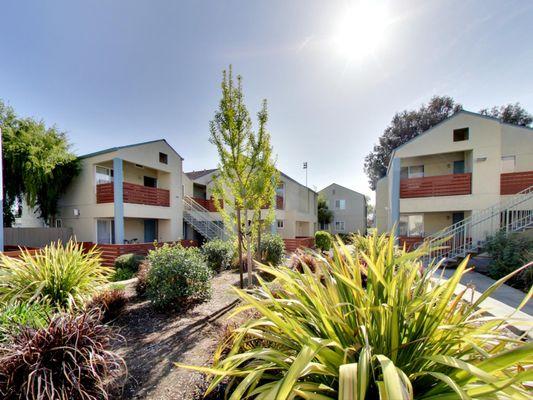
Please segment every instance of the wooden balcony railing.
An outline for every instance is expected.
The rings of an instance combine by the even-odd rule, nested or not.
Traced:
[[[523,171],[525,172],[504,173],[500,175],[500,195],[508,195],[515,194],[533,185],[533,171]]]
[[[402,179],[400,182],[400,198],[413,198],[424,197],[447,196],[471,194],[471,173],[464,173],[462,174],[453,174],[418,178]]]
[[[123,201],[126,203],[170,207],[170,194],[169,190],[144,186],[126,182],[123,182]],[[114,202],[114,192],[113,183],[105,183],[103,184],[98,184],[96,188],[96,195],[97,203],[110,203]]]
[[[213,198],[209,199],[195,198],[193,198],[193,200],[206,209],[211,212],[217,212],[217,207],[216,209],[215,201]],[[220,204],[223,209],[223,202],[224,201],[220,200]]]

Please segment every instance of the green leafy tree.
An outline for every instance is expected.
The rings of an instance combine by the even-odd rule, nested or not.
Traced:
[[[317,215],[318,221],[321,226],[324,226],[331,223],[333,219],[333,213],[328,207],[327,201],[323,196],[319,196],[318,199],[318,203],[317,207],[318,207]]]
[[[252,272],[253,268],[252,251],[254,238],[259,234],[262,224],[273,221],[275,190],[279,180],[279,175],[272,157],[272,148],[270,144],[270,136],[266,130],[268,115],[265,100],[258,114],[258,130],[254,132],[251,119],[243,99],[242,78],[237,75],[237,85],[233,79],[231,65],[229,72],[223,71],[222,90],[222,98],[210,126],[210,142],[216,146],[219,157],[219,171],[214,179],[214,194],[216,207],[223,217],[227,226],[232,226],[237,235],[241,288],[243,284],[243,247],[246,251],[248,283],[252,284]],[[264,217],[262,210],[266,208],[268,211]],[[221,207],[222,203],[227,207]]]
[[[498,107],[493,107],[490,109],[484,109],[480,110],[480,114],[489,116],[501,119],[504,122],[521,126],[530,127],[533,122],[533,116],[522,107],[521,107],[519,103],[509,104]]]
[[[421,133],[429,129],[462,109],[462,105],[457,103],[450,96],[434,96],[427,105],[423,104],[418,110],[406,110],[395,114],[390,124],[385,130],[379,139],[379,143],[373,147],[373,151],[366,156],[364,167],[369,179],[370,186],[374,191],[377,180],[386,175],[387,169],[392,151],[399,146],[407,142]]]
[[[2,131],[3,150],[4,202],[3,208],[5,225],[10,226],[14,220],[13,205],[23,199],[31,208],[36,207],[40,217],[50,223],[57,213],[57,202],[72,180],[80,171],[80,163],[76,156],[72,153],[65,133],[59,131],[54,127],[48,127],[41,121],[37,121],[31,118],[18,118],[13,109],[0,101],[0,127]]]

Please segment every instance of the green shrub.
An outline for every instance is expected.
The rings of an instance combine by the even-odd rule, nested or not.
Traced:
[[[60,399],[80,399],[93,400],[108,399],[109,387],[125,370],[125,363],[119,356],[111,351],[112,343],[116,338],[109,327],[100,323],[98,314],[84,314],[78,315],[62,314],[55,317],[42,328],[36,329],[25,327],[0,348],[0,393],[4,399],[32,399],[37,400]]]
[[[151,267],[148,272],[147,287],[147,295],[157,309],[174,305],[178,306],[182,303],[189,300],[202,300],[210,297],[211,291],[210,281],[212,273],[199,249],[195,248],[185,248],[180,245],[172,245],[166,244],[161,247],[151,251],[148,256]]]
[[[331,249],[332,245],[332,237],[330,233],[326,231],[317,231],[315,234],[315,243],[316,247],[322,251],[328,251]]]
[[[44,303],[13,303],[11,304],[5,304],[0,310],[0,342],[4,341],[9,336],[17,333],[22,327],[41,328],[45,326],[49,316],[53,314],[53,309]]]
[[[110,281],[117,282],[123,281],[131,279],[135,276],[135,272],[134,272],[129,269],[123,268],[119,268],[114,271]]]
[[[280,235],[276,234],[267,234],[262,238],[260,246],[260,252],[261,262],[269,264],[275,266],[280,265],[283,261],[285,254],[285,245],[283,240]]]
[[[231,266],[232,261],[235,254],[235,248],[234,244],[230,241],[226,241],[218,239],[214,239],[207,242],[202,246],[201,251],[205,258],[209,267],[214,271],[219,272],[219,271],[229,269]]]
[[[121,269],[128,270],[135,274],[138,270],[140,265],[144,259],[144,257],[139,255],[129,253],[131,254],[125,254],[118,257],[115,260],[114,266],[116,270]]]
[[[318,274],[301,273],[285,266],[275,267],[262,266],[259,270],[277,277],[270,285],[259,278],[260,287],[253,290],[236,290],[243,302],[240,310],[255,309],[261,315],[246,320],[216,352],[212,368],[180,366],[215,375],[208,389],[208,394],[222,382],[229,382],[228,393],[236,398],[309,399],[391,399],[530,398],[524,383],[532,378],[530,366],[533,343],[522,342],[508,334],[506,320],[487,316],[479,307],[481,302],[500,286],[495,284],[473,303],[469,303],[466,293],[458,291],[458,283],[466,272],[467,261],[462,262],[448,280],[434,280],[438,265],[432,265],[421,272],[421,257],[428,248],[422,248],[410,253],[394,249],[394,239],[375,235],[365,239],[368,243],[363,247],[377,250],[353,258],[350,249],[336,241],[331,259],[316,253]],[[254,339],[262,339],[262,344],[250,346]]]
[[[113,270],[101,265],[99,254],[93,249],[86,252],[81,245],[71,241],[64,246],[60,243],[50,245],[38,251],[33,255],[23,250],[20,260],[0,254],[0,302],[11,302],[44,301],[55,307],[59,308],[82,304],[88,298],[97,291],[98,287],[108,282]]]
[[[492,258],[488,274],[494,279],[499,279],[511,273],[526,263],[531,260],[529,253],[533,250],[533,241],[525,237],[514,234],[507,235],[502,230],[488,239],[484,248]],[[510,285],[527,290],[533,285],[533,268],[529,268],[512,278],[509,282]]]

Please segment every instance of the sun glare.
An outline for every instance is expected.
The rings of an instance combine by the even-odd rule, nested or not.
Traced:
[[[375,52],[382,44],[385,38],[385,33],[388,23],[388,17],[386,8],[373,2],[368,2],[359,4],[346,10],[339,21],[334,39],[334,46],[340,55],[350,60],[361,59]]]

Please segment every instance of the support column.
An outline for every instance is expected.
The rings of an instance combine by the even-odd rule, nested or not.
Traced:
[[[114,220],[115,240],[115,244],[124,244],[124,213],[123,190],[123,163],[122,159],[118,158],[114,158],[113,160],[114,178],[113,182],[114,192]]]
[[[391,181],[390,188],[389,199],[391,218],[391,227],[394,227],[394,235],[397,237],[399,233],[400,207],[400,180],[401,160],[398,158],[394,158],[391,163],[390,177]]]
[[[3,215],[3,200],[4,202],[3,193],[3,172],[2,167],[3,163],[2,140],[2,131],[0,127],[0,209],[1,207],[0,214],[0,252],[4,252],[4,238]]]

